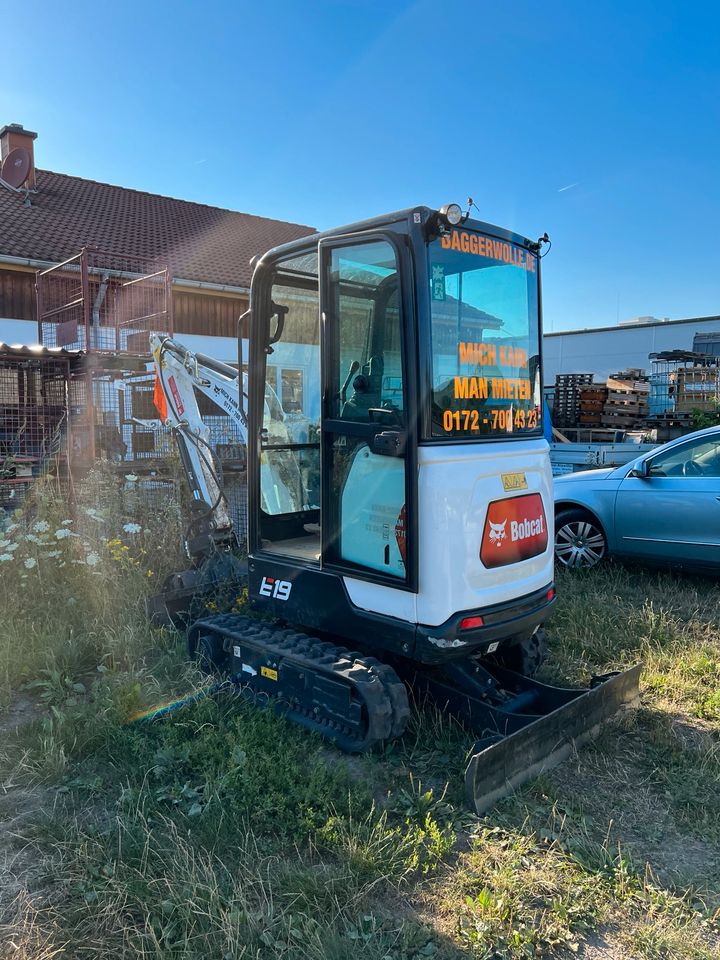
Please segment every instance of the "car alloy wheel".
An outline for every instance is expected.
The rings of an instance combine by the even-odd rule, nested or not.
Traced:
[[[564,519],[560,516],[557,521],[555,541],[555,554],[557,561],[569,568],[587,568],[594,567],[603,560],[607,552],[606,541],[602,530],[597,523],[585,517],[575,516]]]

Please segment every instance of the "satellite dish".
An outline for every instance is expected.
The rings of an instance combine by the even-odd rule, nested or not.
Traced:
[[[0,170],[0,178],[7,184],[15,189],[20,188],[25,182],[29,176],[31,164],[31,159],[29,151],[23,147],[19,147],[10,151],[10,152],[2,163]]]

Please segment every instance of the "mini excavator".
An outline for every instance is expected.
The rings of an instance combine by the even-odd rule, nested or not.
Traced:
[[[249,312],[239,319],[239,371],[161,336],[151,336],[162,420],[174,429],[192,498],[192,517],[185,545],[193,567],[169,584],[168,595],[188,594],[246,576],[251,609],[263,617],[198,613],[187,629],[190,654],[229,678],[241,692],[349,752],[362,752],[402,735],[410,715],[409,694],[453,714],[478,736],[465,773],[468,799],[478,813],[592,737],[605,719],[637,700],[640,667],[592,679],[588,690],[551,687],[533,678],[544,656],[543,624],[554,606],[552,477],[542,415],[540,268],[542,243],[471,218],[455,203],[436,209],[416,207],[296,240],[265,253],[254,263]],[[195,397],[198,390],[213,399],[236,424],[247,449],[248,491],[247,568],[238,559],[237,538],[224,503],[220,473]],[[249,342],[247,372],[243,372],[242,340]]]

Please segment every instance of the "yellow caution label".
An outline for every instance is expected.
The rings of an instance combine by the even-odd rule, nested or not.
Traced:
[[[262,666],[260,670],[262,676],[274,681],[278,681],[278,671],[266,666]]]
[[[523,490],[528,488],[526,477],[525,473],[512,473],[508,474],[502,474],[501,478],[504,490],[508,492],[510,491]]]

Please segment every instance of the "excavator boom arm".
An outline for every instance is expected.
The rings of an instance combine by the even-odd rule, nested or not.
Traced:
[[[174,431],[193,505],[193,535],[188,538],[187,547],[190,557],[207,551],[210,542],[226,541],[234,536],[233,526],[223,494],[219,466],[212,448],[210,430],[203,420],[198,405],[196,390],[206,396],[221,408],[233,423],[241,443],[247,445],[247,419],[241,400],[247,393],[240,391],[238,373],[233,367],[192,351],[173,339],[152,334],[150,340],[156,375],[156,384],[161,396],[160,410],[162,421]]]

